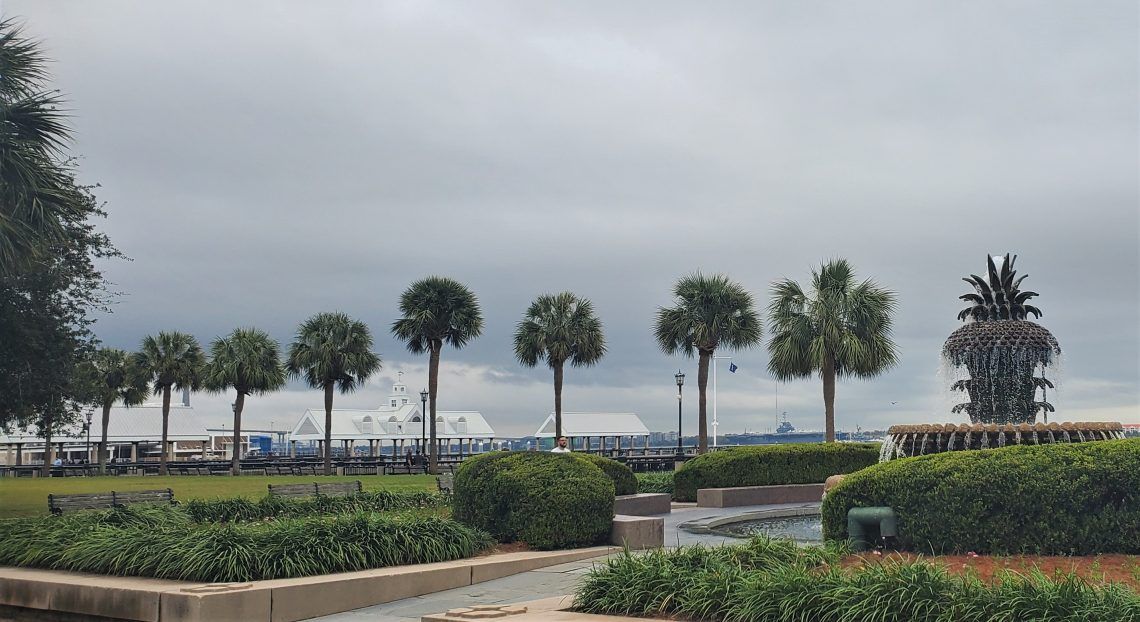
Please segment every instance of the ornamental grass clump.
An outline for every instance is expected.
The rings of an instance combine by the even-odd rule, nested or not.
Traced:
[[[1021,575],[1008,571],[988,583],[972,575],[955,576],[942,566],[927,562],[890,561],[844,569],[837,562],[846,551],[833,547],[798,547],[790,541],[773,541],[760,537],[745,545],[713,548],[687,547],[638,555],[627,551],[594,568],[585,578],[574,605],[583,612],[690,620],[869,622],[989,622],[993,620],[1039,621],[1131,621],[1140,619],[1140,596],[1120,584],[1093,585],[1073,573],[1049,578],[1037,570]]]
[[[266,496],[257,501],[239,497],[208,500],[191,499],[181,506],[194,522],[247,522],[278,518],[316,516],[357,512],[384,512],[446,507],[445,499],[439,493],[423,491],[396,491],[380,490],[339,497],[321,496],[305,498],[288,498],[277,496]]]
[[[174,507],[80,512],[69,516],[0,521],[0,565],[47,568],[115,575],[139,576],[208,582],[232,582],[317,575],[400,565],[438,562],[470,557],[494,544],[486,533],[443,518],[396,518],[367,511],[322,517],[286,518],[268,522],[208,524],[192,524],[187,515]]]

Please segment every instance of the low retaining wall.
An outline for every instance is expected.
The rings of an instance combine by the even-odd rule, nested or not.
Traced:
[[[664,519],[660,517],[629,516],[615,515],[612,525],[610,542],[615,545],[626,547],[633,550],[638,550],[663,547],[664,541]]]
[[[697,490],[697,507],[716,507],[717,508],[790,503],[819,502],[822,497],[824,483],[806,484],[725,488],[707,488]]]
[[[35,569],[0,567],[0,619],[5,606],[45,612],[45,620],[54,612],[144,622],[293,622],[469,585],[538,568],[600,556],[616,550],[609,546],[566,551],[509,553],[441,563],[391,567],[331,575],[241,583],[207,584],[132,577],[120,577]]]
[[[671,512],[671,495],[667,493],[640,493],[631,495],[620,495],[615,498],[614,511],[615,515],[640,516],[648,516],[662,514],[667,514]]]

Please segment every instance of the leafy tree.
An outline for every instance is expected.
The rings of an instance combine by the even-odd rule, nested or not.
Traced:
[[[280,359],[279,345],[265,332],[254,328],[246,329],[234,329],[228,337],[219,338],[212,342],[210,360],[203,372],[203,385],[208,391],[221,393],[231,388],[236,389],[236,398],[233,411],[234,417],[233,433],[234,441],[234,452],[232,458],[232,475],[240,476],[240,454],[241,418],[246,396],[255,394],[260,395],[280,389],[285,383],[285,371]]]
[[[773,284],[769,313],[774,333],[768,347],[770,357],[768,368],[778,381],[806,377],[818,372],[822,379],[826,422],[826,442],[835,441],[834,399],[836,378],[851,376],[866,378],[877,376],[895,365],[897,361],[896,346],[890,337],[895,294],[869,280],[856,284],[853,267],[844,259],[835,259],[825,263],[813,273],[811,294],[806,293],[797,282],[786,279]]]
[[[107,311],[111,296],[101,272],[94,267],[95,259],[122,257],[105,236],[97,232],[90,221],[104,215],[89,188],[75,183],[73,164],[63,149],[69,138],[64,115],[58,108],[61,96],[49,87],[46,60],[38,43],[25,38],[12,20],[0,21],[0,397],[0,429],[33,429],[46,440],[45,473],[51,464],[51,435],[70,426],[78,417],[92,390],[80,365],[93,351],[95,342],[88,313],[93,310]]]
[[[740,285],[719,274],[708,276],[698,273],[679,279],[674,287],[675,306],[659,309],[654,332],[658,343],[666,354],[681,354],[691,357],[696,351],[698,358],[699,424],[699,453],[705,453],[708,447],[707,428],[706,395],[709,364],[718,348],[745,349],[758,345],[762,335],[761,318],[754,308],[752,295]]]
[[[430,435],[429,456],[429,471],[437,471],[438,456],[436,415],[439,359],[444,342],[458,350],[481,334],[483,326],[482,314],[476,297],[466,286],[450,278],[438,276],[431,276],[412,283],[401,296],[400,309],[403,316],[394,322],[391,330],[394,336],[405,342],[408,350],[414,354],[429,353],[429,411],[428,415]]]
[[[135,355],[136,364],[140,370],[153,384],[154,395],[162,393],[162,434],[160,454],[160,475],[167,475],[167,443],[171,395],[173,389],[196,391],[200,388],[203,368],[206,362],[204,353],[198,341],[193,336],[179,332],[161,332],[156,336],[148,336],[143,340],[140,351]]]
[[[147,379],[138,369],[133,355],[119,349],[111,348],[99,348],[86,364],[86,373],[91,374],[91,382],[93,389],[93,398],[92,403],[102,409],[102,423],[101,436],[98,448],[98,468],[100,474],[105,474],[108,450],[108,432],[111,409],[115,403],[121,401],[126,407],[139,405],[144,402],[148,392]]]
[[[340,312],[327,312],[313,315],[301,325],[287,355],[286,370],[291,377],[303,378],[310,388],[323,390],[325,413],[325,443],[324,470],[326,475],[332,475],[331,457],[332,453],[331,440],[333,395],[334,387],[344,394],[351,393],[370,376],[381,369],[381,359],[371,351],[373,344],[372,335],[367,325]]]
[[[515,355],[524,366],[533,367],[543,358],[554,373],[555,419],[555,438],[562,437],[562,393],[564,364],[569,361],[572,366],[590,366],[600,360],[607,350],[601,323],[594,313],[593,304],[587,299],[579,298],[569,291],[553,295],[541,295],[533,301],[517,326],[514,339]]]
[[[48,85],[47,61],[39,43],[26,38],[13,20],[0,21],[0,276],[30,267],[37,261],[50,260],[50,248],[66,239],[69,233],[67,223],[76,221],[86,210],[84,197],[72,181],[64,148],[71,136],[60,108],[62,100],[58,92]]]

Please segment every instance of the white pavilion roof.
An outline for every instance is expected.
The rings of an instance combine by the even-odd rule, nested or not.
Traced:
[[[120,406],[113,407],[110,412],[108,431],[108,442],[148,442],[161,441],[162,423],[162,413],[161,404],[145,404],[128,408]],[[209,440],[207,426],[196,414],[193,407],[171,404],[169,416],[168,441]],[[0,434],[0,443],[43,443],[42,437],[35,433],[17,431],[7,434]],[[70,431],[52,435],[52,442],[85,442],[87,437],[82,431],[82,424],[75,424]],[[93,441],[100,439],[102,432],[101,409],[97,409],[92,416],[91,437]]]
[[[637,415],[633,413],[564,413],[562,415],[562,431],[564,436],[580,437],[585,436],[645,436],[650,434],[649,430]],[[555,436],[555,414],[551,413],[533,436],[540,438],[550,438]]]

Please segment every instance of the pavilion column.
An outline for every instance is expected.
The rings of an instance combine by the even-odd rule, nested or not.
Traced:
[[[22,457],[23,451],[23,443],[16,443],[16,450],[15,465],[20,467],[23,463]]]
[[[289,456],[291,459],[296,457],[296,440],[289,440]]]
[[[473,456],[474,452],[474,439],[468,439],[468,454]]]
[[[207,458],[208,441],[203,441],[201,445],[201,450],[200,455],[203,460]]]
[[[395,460],[399,455],[399,442],[397,439],[393,439],[393,459]]]
[[[131,444],[131,462],[138,462],[139,458],[139,450],[138,452],[139,442],[134,440]]]
[[[172,441],[168,441],[167,446],[167,451],[168,461],[175,461],[177,458],[175,452],[175,443]],[[235,449],[238,453],[240,459],[240,444],[237,445],[235,445]]]
[[[650,443],[650,436],[646,434],[645,439],[644,445],[645,451],[645,455],[648,455],[649,451]]]

